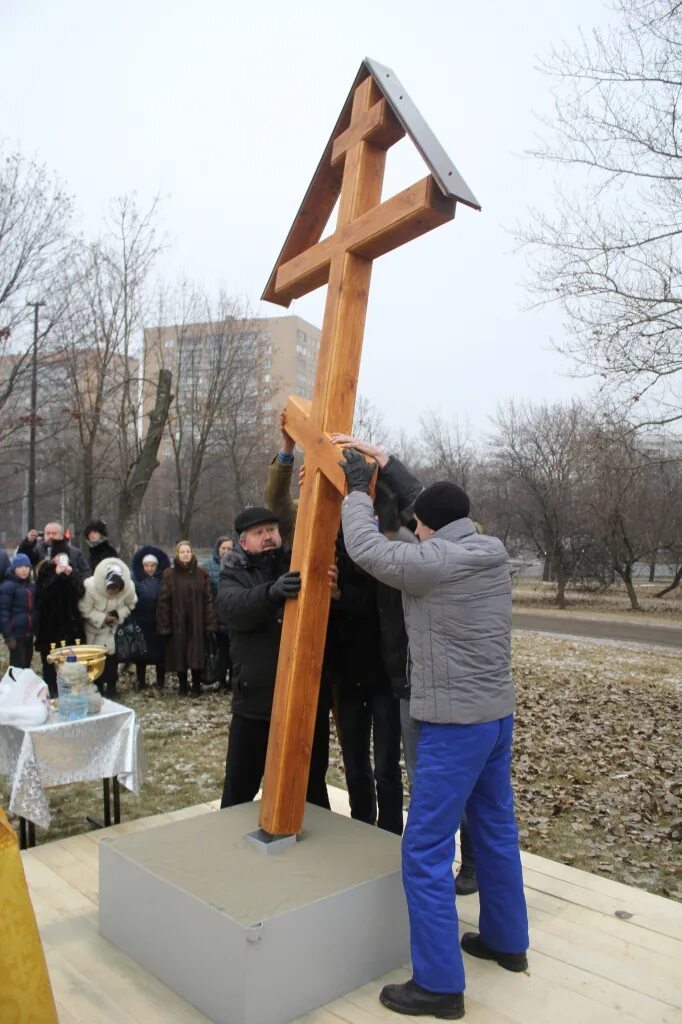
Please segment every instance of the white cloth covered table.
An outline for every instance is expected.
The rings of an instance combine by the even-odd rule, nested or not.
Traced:
[[[52,786],[117,777],[126,788],[137,794],[146,768],[141,732],[134,710],[109,700],[104,700],[100,713],[75,721],[62,722],[55,718],[38,727],[24,728],[0,724],[0,773],[11,777],[10,811],[44,828],[49,827],[51,817],[45,789]]]

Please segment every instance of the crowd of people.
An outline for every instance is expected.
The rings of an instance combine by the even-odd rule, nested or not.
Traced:
[[[43,675],[52,698],[57,697],[57,667],[47,659],[53,647],[78,641],[106,647],[105,667],[96,684],[107,698],[116,697],[120,655],[117,645],[117,631],[127,620],[136,623],[144,640],[134,662],[137,689],[147,687],[147,669],[153,666],[155,686],[164,688],[168,672],[177,674],[179,695],[201,695],[207,640],[214,638],[219,655],[215,676],[220,688],[227,691],[230,663],[228,626],[217,622],[215,601],[219,566],[217,561],[233,544],[231,537],[220,537],[212,556],[200,567],[188,540],[177,544],[173,559],[157,545],[142,545],[133,555],[130,569],[110,541],[104,520],[93,520],[83,530],[88,555],[71,543],[60,522],[48,522],[41,533],[32,528],[19,544],[13,558],[0,551],[0,629],[8,647],[10,666],[30,667],[35,650],[40,655]]]
[[[352,817],[400,835],[403,831],[402,747],[410,789],[410,807],[403,843],[403,877],[410,921],[413,976],[408,983],[384,987],[380,1000],[396,1012],[454,1019],[463,1015],[464,975],[455,897],[480,890],[480,933],[465,933],[461,947],[471,955],[493,960],[509,971],[526,970],[527,922],[510,776],[514,691],[510,670],[511,585],[506,552],[500,540],[480,534],[469,516],[469,498],[459,486],[445,481],[424,488],[400,461],[372,445],[344,435],[332,438],[343,447],[348,494],[344,501],[334,563],[328,567],[330,606],[306,800],[329,809],[326,781],[332,715],[340,743]],[[147,668],[153,666],[156,686],[164,687],[168,672],[177,675],[179,694],[201,695],[209,644],[216,650],[218,687],[232,691],[232,709],[221,806],[225,808],[254,799],[263,779],[285,605],[299,595],[304,580],[289,564],[298,508],[292,497],[295,447],[281,416],[282,444],[270,466],[264,505],[242,509],[230,530],[217,538],[211,556],[200,566],[189,540],[177,543],[172,559],[156,545],[140,546],[128,568],[109,541],[105,522],[94,520],[83,530],[89,558],[69,542],[60,523],[49,522],[41,535],[31,529],[11,559],[0,560],[0,626],[14,666],[30,665],[35,644],[52,697],[56,695],[55,669],[46,659],[52,645],[81,639],[107,647],[100,685],[106,697],[116,696],[118,629],[128,620],[139,625],[146,653],[136,663],[137,687],[147,686]],[[454,880],[455,833],[461,828],[462,867]],[[369,498],[370,480],[379,467],[374,498]]]

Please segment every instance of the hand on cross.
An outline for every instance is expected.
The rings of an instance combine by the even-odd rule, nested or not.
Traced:
[[[379,468],[384,468],[387,463],[389,458],[388,454],[379,447],[361,439],[342,433],[335,433],[331,435],[332,443],[337,444],[345,449],[352,448],[359,452],[372,458],[377,462]]]
[[[281,444],[281,451],[288,455],[293,455],[295,451],[295,442],[286,430],[286,409],[283,409],[280,413],[279,421],[282,441]]]
[[[329,583],[332,600],[339,600],[341,596],[341,591],[338,585],[338,568],[335,563],[328,568]]]
[[[368,463],[364,455],[354,448],[346,448],[343,453],[345,458],[338,463],[343,470],[346,477],[348,493],[356,491],[369,494],[370,483],[376,471],[376,464]]]

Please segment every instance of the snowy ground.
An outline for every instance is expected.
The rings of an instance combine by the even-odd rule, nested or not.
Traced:
[[[682,772],[680,766],[682,703],[682,655],[674,650],[518,631],[514,636],[513,665],[518,691],[518,704],[514,772],[522,847],[526,850],[665,895],[682,898]],[[142,724],[149,771],[139,799],[122,789],[122,817],[141,817],[218,798],[221,792],[230,712],[230,697],[209,691],[200,700],[179,699],[175,682],[161,695],[152,689],[136,693],[127,677],[122,675],[119,700],[135,708]],[[100,784],[62,787],[49,793],[54,822],[48,834],[38,830],[39,843],[84,831],[86,814],[100,815]],[[344,785],[340,751],[333,737],[328,782]]]

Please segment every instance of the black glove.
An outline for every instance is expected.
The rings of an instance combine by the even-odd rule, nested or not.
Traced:
[[[376,463],[368,463],[363,454],[352,448],[344,449],[344,461],[338,461],[344,472],[347,481],[348,493],[357,492],[368,493],[371,480],[377,468]]]
[[[281,576],[270,586],[269,595],[273,602],[278,603],[284,599],[296,597],[300,591],[301,585],[301,576],[299,571],[288,571]]]

